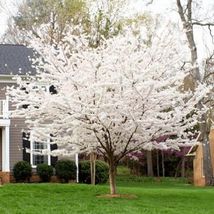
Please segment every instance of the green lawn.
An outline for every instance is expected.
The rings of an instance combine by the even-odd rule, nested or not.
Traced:
[[[63,213],[68,214],[90,214],[119,214],[180,214],[214,214],[214,188],[196,188],[181,181],[182,180],[177,181],[170,179],[166,179],[160,182],[150,178],[143,178],[128,176],[120,176],[118,179],[118,187],[119,193],[134,194],[138,197],[135,199],[128,199],[116,198],[110,199],[100,198],[96,198],[96,195],[108,193],[108,185],[100,185],[94,186],[78,184],[12,184],[6,185],[0,188],[0,213],[3,214],[9,213],[24,214],[44,214],[48,213],[52,214],[56,213],[57,214]]]

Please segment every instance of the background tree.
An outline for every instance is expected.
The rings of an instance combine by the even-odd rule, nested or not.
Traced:
[[[99,1],[89,0],[63,0],[65,1],[57,0],[24,0],[19,6],[17,15],[12,15],[8,22],[8,29],[3,37],[3,41],[7,43],[14,43],[29,44],[26,36],[27,32],[32,32],[36,37],[40,36],[37,32],[39,27],[48,23],[49,27],[46,27],[47,32],[45,32],[50,38],[50,43],[56,42],[58,43],[63,38],[66,24],[77,25],[81,24],[84,31],[90,39],[90,45],[96,48],[102,40],[110,38],[122,31],[124,25],[130,24],[130,14],[126,14],[127,9],[129,4],[129,0],[115,0],[109,1],[103,0]],[[132,21],[139,22],[148,28],[150,18],[148,14],[140,16],[137,15],[132,17]]]
[[[62,33],[65,27],[66,23],[71,22],[71,20],[73,24],[78,24],[81,22],[87,24],[88,18],[86,4],[84,0],[71,0],[73,1],[67,0],[62,1],[60,0],[23,0],[18,7],[18,12],[16,16],[11,16],[8,22],[8,29],[4,36],[4,41],[12,43],[25,43],[26,39],[24,35],[26,32],[24,31],[31,31],[36,36],[38,36],[37,32],[37,28],[42,25],[49,23],[49,29],[47,33],[51,36],[49,37],[56,40],[56,41],[60,41],[61,37],[63,36]],[[21,35],[17,36],[17,31],[20,35],[21,32]]]
[[[147,174],[149,177],[153,177],[154,175],[153,166],[152,151],[148,151],[150,150],[146,151],[147,166]]]
[[[184,4],[179,0],[177,0],[177,6],[179,15],[183,25],[188,43],[191,55],[191,66],[192,64],[191,75],[187,78],[191,79],[193,86],[192,90],[195,90],[194,89],[198,83],[199,82],[206,82],[206,74],[204,77],[204,70],[205,68],[200,66],[199,60],[198,57],[198,51],[195,40],[195,35],[194,26],[198,25],[199,26],[207,27],[211,31],[210,32],[212,36],[212,31],[211,26],[214,26],[214,22],[211,21],[213,20],[206,21],[204,22],[202,17],[201,16],[199,21],[195,15],[194,16],[193,9],[194,5],[193,4],[193,0],[186,0]],[[213,173],[213,169],[211,161],[211,155],[208,136],[211,128],[209,124],[210,124],[209,120],[211,119],[208,114],[204,114],[201,119],[200,124],[201,138],[203,146],[203,164],[206,184],[209,185],[213,185],[214,183]],[[203,104],[203,103],[207,102],[207,99],[198,104],[198,108],[202,108]]]

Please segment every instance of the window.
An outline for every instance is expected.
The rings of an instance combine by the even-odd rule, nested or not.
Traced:
[[[46,155],[44,151],[52,151],[57,149],[57,145],[56,144],[52,144],[50,143],[50,139],[48,139],[46,143],[45,143],[30,141],[30,132],[25,132],[21,133],[23,134],[23,160],[29,162],[34,168],[39,164],[43,163],[47,163],[49,165],[55,166],[56,163],[58,159],[58,157],[48,155],[46,152]],[[32,132],[31,133],[32,135]]]
[[[31,153],[30,153],[31,155],[30,160],[32,167],[35,167],[39,164],[45,163],[49,165],[51,164],[51,159],[50,155],[44,153],[44,151],[50,151],[50,146],[49,142],[45,143],[35,142],[31,142],[30,149],[31,147]]]

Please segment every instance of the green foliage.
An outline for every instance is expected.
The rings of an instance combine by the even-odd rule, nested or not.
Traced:
[[[42,182],[49,182],[51,178],[51,177],[53,174],[53,167],[48,165],[49,164],[41,164],[37,165],[37,173],[39,176]]]
[[[130,169],[128,167],[121,165],[120,164],[117,168],[117,175],[123,175],[127,176],[130,175]]]
[[[105,162],[98,160],[96,162],[96,174],[95,181],[96,179],[96,184],[102,183],[106,183],[108,179],[108,166]],[[91,183],[90,166],[90,161],[81,161],[79,165],[80,171],[79,177],[80,183]]]
[[[90,171],[90,162],[88,161],[81,161],[79,164],[79,182],[81,183],[85,183],[89,184],[91,182]]]
[[[28,0],[24,0],[19,3],[18,11],[15,15],[10,17],[8,20],[8,28],[3,36],[3,41],[11,43],[29,43],[28,39],[26,35],[26,31],[31,32],[35,37],[40,38],[37,30],[42,24],[47,24],[48,28],[46,34],[49,43],[52,44],[53,41],[57,43],[61,41],[64,35],[65,31],[66,24],[72,24],[76,25],[81,24],[84,29],[88,29],[88,25],[89,15],[88,11],[86,7],[86,0]]]
[[[76,19],[81,16],[79,15],[82,14],[83,16],[84,12],[85,2],[82,0],[66,0],[62,2],[61,0],[25,0],[20,6],[18,16],[13,17],[16,25],[22,29],[23,28],[27,30],[33,29],[32,28],[32,26],[37,26],[42,24],[47,23],[53,18],[58,23],[60,28],[63,28],[65,23],[71,20],[72,19]]]
[[[28,162],[24,161],[20,161],[18,162],[14,165],[13,172],[14,178],[15,178],[17,182],[22,182],[29,181],[30,178],[32,173],[32,169],[30,164]]]
[[[103,38],[108,39],[112,37],[116,36],[122,31],[123,27],[122,20],[118,20],[114,22],[111,21],[109,16],[102,11],[103,10],[99,10],[97,14],[94,18],[94,21],[90,23],[90,28],[95,28],[97,33],[95,39],[90,41],[90,46],[96,48],[98,47],[103,39]],[[90,30],[92,29],[89,29],[87,33],[90,34]]]
[[[58,7],[59,19],[60,21],[65,23],[67,21],[71,21],[71,19],[72,19],[78,23],[76,23],[77,25],[80,20],[80,16],[82,18],[86,16],[87,16],[86,9],[86,5],[84,0],[64,0],[64,4],[59,8]]]
[[[157,187],[157,188],[161,186],[182,186],[187,185],[185,186],[190,186],[188,183],[188,179],[179,177],[180,178],[170,177],[147,177],[143,176],[127,175],[120,175],[118,176],[117,177],[117,184],[120,186],[126,186],[127,184],[127,182],[130,186],[143,187],[150,186]]]
[[[122,32],[125,26],[132,25],[135,19],[122,18],[121,13],[123,13],[127,3],[125,0],[113,0],[107,4],[99,2],[104,6],[99,6],[95,0],[86,1],[88,0],[24,0],[19,6],[17,15],[14,16],[9,19],[8,29],[4,36],[4,40],[16,43],[18,41],[22,43],[24,42],[28,43],[25,31],[31,31],[35,37],[40,37],[36,29],[43,24],[48,24],[47,37],[50,43],[54,42],[58,43],[63,39],[66,29],[66,24],[75,25],[81,25],[84,32],[88,37],[90,47],[97,48],[101,44],[103,40],[108,39],[117,35]],[[148,26],[147,20],[150,19],[136,17],[136,23],[142,22]],[[139,26],[133,26],[133,32],[137,30]],[[76,31],[73,33],[81,33]],[[92,10],[95,10],[94,14]]]
[[[63,182],[68,183],[69,180],[77,178],[76,177],[76,166],[74,161],[68,160],[61,160],[57,161],[55,168],[56,170],[56,174],[59,179]]]
[[[108,165],[105,162],[98,160],[96,162],[96,177],[97,183],[106,183],[108,179],[108,176],[109,172],[108,174],[109,169]]]
[[[71,23],[75,25],[81,24],[85,32],[90,38],[95,36],[90,35],[92,31],[96,32],[96,39],[90,42],[92,47],[98,47],[103,37],[107,39],[118,34],[122,29],[122,25],[119,19],[116,22],[112,23],[110,19],[109,14],[105,14],[102,10],[99,10],[95,16],[90,18],[89,9],[90,11],[89,5],[86,4],[86,0],[66,0],[62,1],[56,0],[26,0],[20,5],[18,15],[13,17],[16,27],[17,25],[20,29],[31,30],[35,27],[43,24],[52,23],[50,27],[51,28],[49,33],[53,35],[55,32],[55,36],[59,37],[58,40],[63,36],[59,34],[62,34],[65,27],[66,23]]]

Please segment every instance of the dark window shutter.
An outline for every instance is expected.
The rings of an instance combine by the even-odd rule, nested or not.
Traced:
[[[23,145],[22,143],[23,147],[23,160],[29,162],[30,164],[30,153],[26,152],[26,149],[30,149],[30,147],[29,134],[24,132],[23,133]]]
[[[52,94],[57,94],[57,91],[55,86],[53,85],[52,84],[49,88],[49,92]]]
[[[28,104],[24,104],[23,106],[22,104],[22,108],[27,109],[29,105]],[[21,87],[21,90],[25,91],[26,95],[27,94],[29,93],[27,92],[25,87]]]
[[[55,166],[58,159],[59,158],[55,156],[51,156],[51,165],[54,166]],[[58,144],[51,144],[50,147],[51,151],[56,150],[58,148],[57,145]]]
[[[27,109],[29,105],[27,104],[26,104],[22,105],[22,107],[23,109]]]

